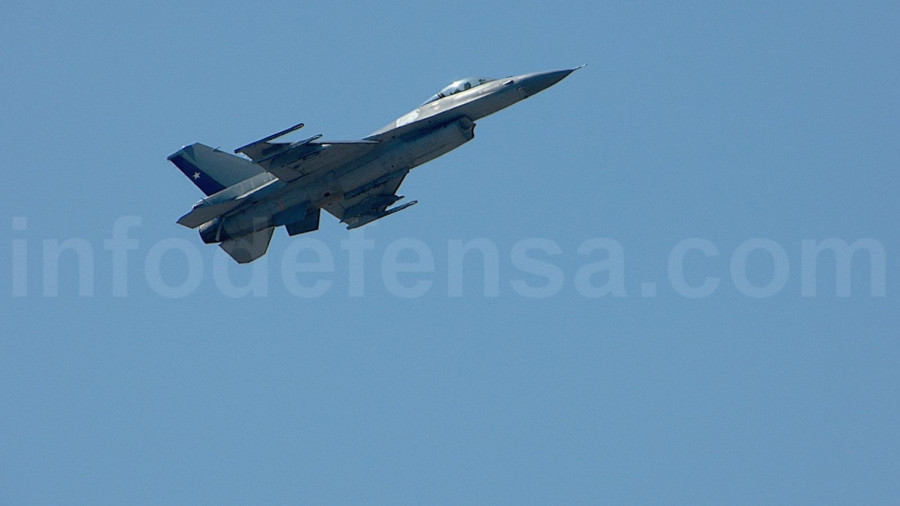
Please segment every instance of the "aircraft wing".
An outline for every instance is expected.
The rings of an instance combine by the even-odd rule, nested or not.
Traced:
[[[341,200],[325,206],[324,209],[347,225],[349,229],[353,229],[411,206],[418,202],[412,201],[391,209],[386,209],[404,197],[396,195],[396,193],[409,170],[404,169],[383,176],[354,190],[347,192]]]
[[[376,140],[336,141],[319,142],[320,134],[295,142],[270,142],[275,139],[301,128],[302,123],[236,149],[234,153],[243,153],[263,169],[273,174],[281,180],[286,182],[324,170],[328,170],[340,165],[347,165],[359,159],[360,163],[366,160],[366,155],[372,153],[380,141]]]
[[[375,149],[379,143],[375,141],[331,141],[322,143],[311,143],[293,148],[289,148],[275,155],[257,162],[264,169],[286,182],[308,175],[356,163],[361,164],[368,160],[368,155],[374,155]]]

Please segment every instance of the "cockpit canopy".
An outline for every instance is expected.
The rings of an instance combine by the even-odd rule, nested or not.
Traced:
[[[423,105],[431,102],[472,88],[496,80],[492,78],[470,77],[455,81],[442,89],[423,103]]]

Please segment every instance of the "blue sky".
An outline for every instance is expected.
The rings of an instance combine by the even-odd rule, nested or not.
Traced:
[[[900,494],[897,288],[900,97],[900,9],[895,2],[611,3],[522,1],[390,4],[177,2],[134,5],[5,2],[0,9],[0,139],[4,156],[0,260],[0,502],[7,503],[695,503],[894,503]],[[165,157],[195,140],[229,150],[301,121],[328,139],[358,139],[403,114],[454,79],[475,74],[496,77],[582,65],[589,65],[540,95],[478,122],[475,141],[412,172],[400,191],[420,205],[352,233],[328,216],[310,237],[292,238],[278,230],[264,260],[240,268],[174,221],[202,196]]]

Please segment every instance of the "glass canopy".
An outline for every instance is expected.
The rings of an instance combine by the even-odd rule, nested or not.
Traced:
[[[442,89],[423,103],[423,105],[431,102],[472,88],[496,80],[491,78],[471,77],[455,81]]]

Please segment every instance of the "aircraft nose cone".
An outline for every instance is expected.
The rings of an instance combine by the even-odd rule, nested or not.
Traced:
[[[519,82],[519,87],[523,89],[528,96],[533,95],[559,82],[578,68],[571,69],[543,72],[525,75],[520,77]]]

